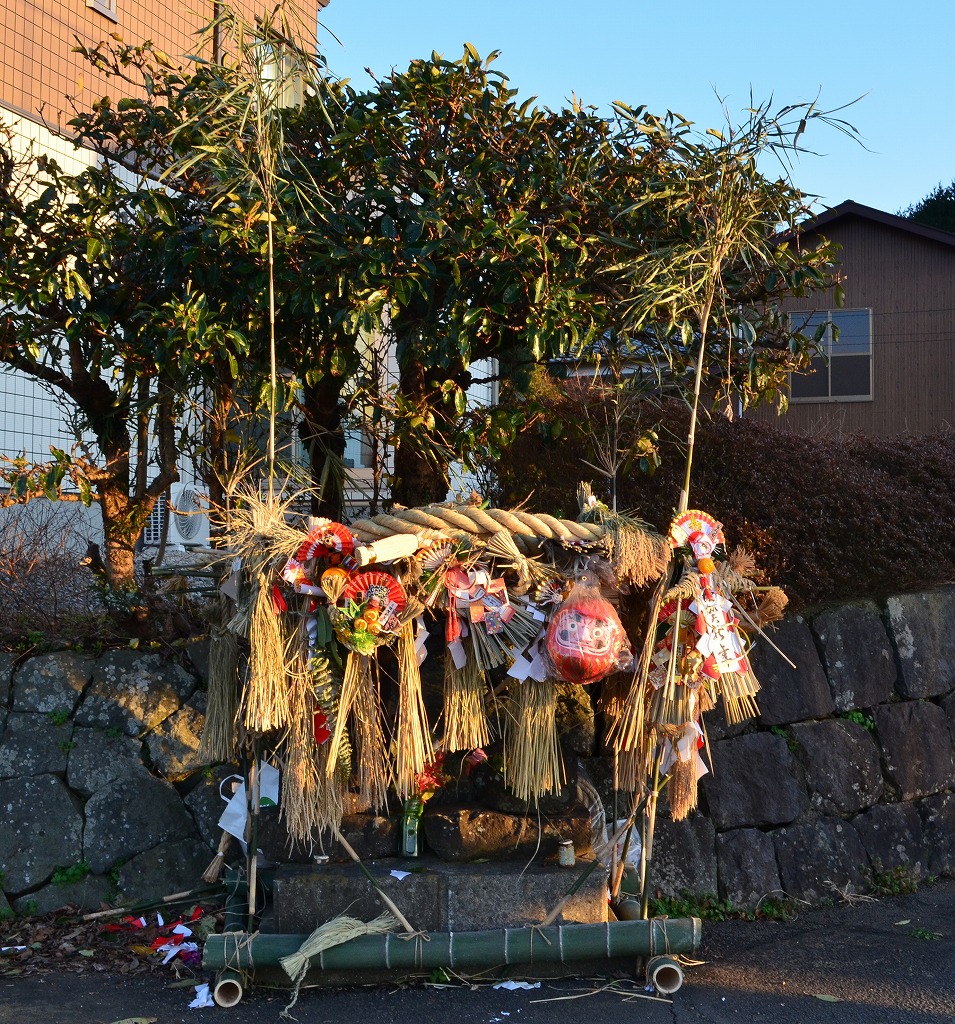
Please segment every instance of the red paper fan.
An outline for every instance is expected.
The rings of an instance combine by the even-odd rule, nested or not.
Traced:
[[[341,524],[325,520],[319,523],[310,530],[305,540],[298,550],[295,557],[297,561],[303,563],[315,557],[331,554],[338,554],[345,556],[352,554],[355,547],[355,538],[347,528]]]
[[[374,597],[378,598],[383,609],[390,604],[394,604],[393,613],[401,612],[406,606],[407,599],[403,588],[397,579],[389,574],[380,571],[362,573],[353,577],[342,591],[341,600],[363,603]]]

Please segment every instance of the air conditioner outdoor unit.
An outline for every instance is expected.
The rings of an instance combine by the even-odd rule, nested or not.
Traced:
[[[206,545],[209,539],[209,524],[208,515],[201,503],[197,489],[192,484],[178,484],[172,486],[169,502],[165,494],[158,499],[149,517],[143,533],[144,544],[148,547],[158,547],[161,542],[166,522],[168,518],[167,544],[185,546]]]
[[[201,500],[199,492],[193,484],[176,484],[171,487],[167,543],[191,546],[209,544],[209,522],[208,513]]]

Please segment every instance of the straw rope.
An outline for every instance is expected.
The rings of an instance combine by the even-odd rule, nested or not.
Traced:
[[[428,505],[422,508],[402,509],[353,522],[349,528],[360,541],[366,543],[397,533],[412,533],[426,540],[442,539],[454,534],[481,537],[507,531],[513,536],[519,548],[525,553],[536,551],[544,540],[552,540],[565,545],[593,546],[605,543],[609,536],[607,528],[602,524],[562,520],[543,513],[534,514],[521,510],[483,509],[471,506]],[[669,553],[668,541],[659,535],[647,530],[647,541],[656,557],[665,564]]]

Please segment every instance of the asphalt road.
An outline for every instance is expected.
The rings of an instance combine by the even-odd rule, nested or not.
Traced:
[[[923,887],[917,894],[807,911],[787,923],[729,921],[704,924],[700,964],[686,968],[686,982],[670,1001],[647,999],[641,986],[629,980],[608,985],[606,978],[547,981],[531,991],[494,990],[486,983],[438,988],[412,986],[303,991],[291,1014],[300,1024],[429,1024],[448,1021],[454,1024],[595,1024],[702,1024],[769,1022],[776,1024],[951,1024],[955,1019],[955,880]],[[200,1024],[204,1021],[256,1024],[279,1021],[290,994],[255,988],[234,1008],[189,1009],[193,989],[172,988],[163,976],[120,978],[92,973],[80,975],[52,975],[0,981],[0,1024]]]

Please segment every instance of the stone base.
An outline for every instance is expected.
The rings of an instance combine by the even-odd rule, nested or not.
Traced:
[[[522,863],[451,864],[431,858],[381,860],[365,865],[415,929],[438,931],[466,931],[539,924],[562,899],[589,863],[588,858],[579,858],[574,868]],[[281,865],[275,869],[272,912],[261,928],[278,934],[308,934],[320,925],[342,914],[369,921],[385,909],[367,878],[356,865],[329,864],[320,866]],[[607,921],[607,872],[599,864],[565,906],[555,923],[593,923]],[[410,872],[399,880],[391,871]]]

